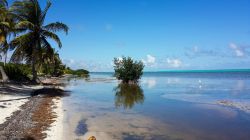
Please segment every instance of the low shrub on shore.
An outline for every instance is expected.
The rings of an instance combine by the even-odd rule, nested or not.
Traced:
[[[84,69],[73,70],[68,67],[67,67],[64,72],[66,74],[70,74],[82,77],[85,77],[89,75],[89,71],[88,71]]]
[[[10,80],[21,82],[19,81],[28,81],[31,79],[27,76],[30,74],[31,74],[31,70],[29,66],[22,64],[15,64],[9,63],[4,65],[1,61],[0,66],[2,66],[3,67],[6,74]],[[1,73],[0,75],[2,76]]]
[[[0,66],[2,66],[5,72],[9,79],[9,80],[19,82],[27,82],[31,80],[32,70],[31,71],[31,66],[26,64],[22,64],[8,63],[4,65],[4,63],[2,62],[0,62]],[[88,77],[89,75],[89,71],[83,69],[73,70],[68,67],[66,69],[66,66],[62,66],[60,67],[56,67],[52,69],[53,68],[47,68],[49,71],[45,73],[43,70],[46,68],[42,68],[41,73],[38,74],[41,76],[49,75],[53,76],[58,77],[64,74],[70,74],[75,75],[81,77]],[[0,73],[0,79],[2,79],[2,75]]]

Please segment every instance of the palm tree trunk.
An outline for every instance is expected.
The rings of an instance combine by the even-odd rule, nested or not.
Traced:
[[[32,57],[32,73],[33,79],[32,77],[32,82],[37,83],[37,76],[36,63],[36,59],[37,49],[39,45],[39,41],[38,40],[40,39],[38,39],[36,45],[33,46]]]
[[[4,56],[4,67],[6,65],[7,59],[7,55],[9,46],[7,42],[8,41],[5,41],[4,46],[4,52],[3,50]]]
[[[1,65],[0,67],[0,72],[2,76],[2,82],[7,82],[9,79],[6,73],[5,72],[3,67]]]
[[[34,55],[32,57],[32,73],[33,77],[32,80],[33,82],[37,82],[37,72],[35,67],[36,61],[36,59]]]
[[[5,67],[7,60],[7,52],[5,52],[5,56],[4,65]]]

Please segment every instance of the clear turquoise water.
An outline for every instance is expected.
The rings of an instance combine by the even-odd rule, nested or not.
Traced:
[[[69,139],[86,138],[91,135],[93,135],[102,140],[120,139],[129,140],[145,139],[170,140],[250,140],[250,73],[246,71],[240,72],[196,72],[168,73],[164,72],[154,73],[145,73],[140,82],[139,87],[133,87],[119,86],[119,82],[113,78],[111,73],[92,73],[89,80],[79,79],[70,79],[67,84],[66,89],[71,91],[71,96],[64,98],[65,116],[65,136]],[[233,107],[217,104],[225,100],[233,104]]]

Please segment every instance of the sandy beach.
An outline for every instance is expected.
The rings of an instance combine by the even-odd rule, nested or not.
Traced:
[[[63,118],[62,101],[61,97],[52,94],[58,92],[56,91],[50,90],[39,85],[40,86],[22,85],[8,84],[0,87],[0,111],[5,113],[1,113],[0,118],[0,140],[27,138],[36,139],[45,139],[47,140],[62,139],[63,123]],[[31,95],[35,91],[41,92],[42,95],[32,96]],[[47,92],[46,94],[43,92]],[[49,95],[45,95],[48,93]]]
[[[0,118],[0,124],[4,123],[6,120],[6,118],[11,116],[13,112],[14,112],[20,109],[20,105],[21,106],[26,102],[28,101],[28,96],[26,97],[21,96],[5,95],[1,95],[0,93],[0,101],[5,100],[9,100],[11,101],[1,102],[0,103],[0,111],[5,113],[1,113]]]
[[[19,85],[9,84],[0,87],[0,111],[3,112],[5,112],[0,115],[0,124],[4,123],[5,122],[7,117],[10,117],[13,113],[14,112],[20,109],[21,106],[27,102],[29,98],[32,91],[38,89],[42,88],[42,86],[29,86]]]

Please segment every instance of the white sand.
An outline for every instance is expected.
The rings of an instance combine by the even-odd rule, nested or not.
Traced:
[[[13,113],[14,112],[20,109],[20,107],[28,101],[28,99],[21,99],[21,98],[25,98],[29,97],[29,93],[36,89],[40,89],[44,87],[42,86],[30,86],[20,85],[22,86],[11,84],[7,84],[4,86],[0,86],[1,91],[0,92],[0,101],[3,101],[5,102],[0,102],[0,124],[4,123],[6,121],[6,117],[10,117]],[[3,100],[12,100],[10,101],[5,101]],[[14,100],[16,99],[20,99],[22,100]]]
[[[62,104],[63,106],[62,99],[53,99],[53,101],[55,104],[55,108],[52,110],[56,113],[57,117],[55,122],[51,124],[51,128],[50,126],[49,130],[45,131],[46,135],[47,133],[47,138],[44,139],[47,140],[62,140],[63,138],[63,111]]]
[[[12,99],[26,98],[28,96],[16,96],[0,94],[0,100],[12,100],[14,101],[0,102],[0,113],[1,111],[0,116],[0,124],[4,123],[6,121],[6,117],[10,117],[12,114],[14,112],[20,109],[20,105],[21,106],[27,102],[28,100],[29,99],[15,100]],[[5,108],[2,108],[3,107]]]

